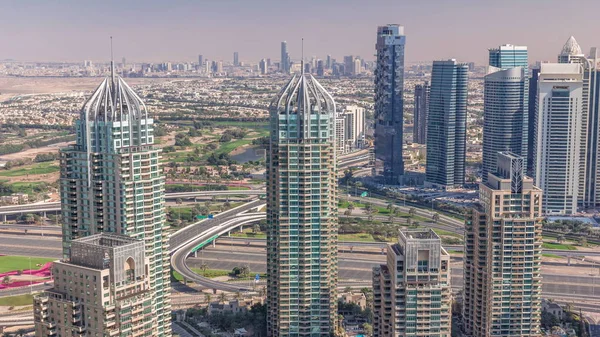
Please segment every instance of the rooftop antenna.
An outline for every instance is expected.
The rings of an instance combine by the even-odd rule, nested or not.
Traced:
[[[304,40],[302,37],[301,48],[301,74],[303,77],[304,73],[304,50],[303,46]]]
[[[114,37],[110,36],[110,42],[111,58],[110,65],[111,79],[113,88],[114,88],[115,82],[114,66],[113,47],[113,38]]]

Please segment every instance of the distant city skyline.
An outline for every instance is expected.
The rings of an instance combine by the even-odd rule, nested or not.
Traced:
[[[126,57],[129,63],[154,62],[166,60],[195,62],[199,53],[212,60],[230,60],[233,52],[238,51],[241,62],[257,63],[263,58],[279,59],[281,41],[287,41],[291,60],[300,60],[301,38],[305,39],[304,46],[305,56],[325,59],[328,54],[340,62],[344,55],[358,55],[367,60],[374,60],[375,48],[374,43],[376,27],[390,23],[403,24],[407,37],[406,64],[453,58],[482,65],[486,64],[488,48],[506,43],[529,46],[529,61],[555,60],[556,46],[562,45],[567,37],[575,35],[586,55],[590,46],[598,44],[594,37],[595,14],[600,10],[600,3],[590,0],[568,2],[553,0],[533,0],[525,2],[510,0],[501,2],[461,0],[449,3],[439,0],[418,3],[381,0],[371,3],[335,0],[324,3],[313,0],[306,0],[302,9],[311,15],[299,15],[297,20],[289,16],[297,9],[292,2],[261,0],[244,2],[232,0],[200,3],[182,1],[164,2],[155,0],[119,2],[110,0],[101,3],[69,1],[47,3],[42,1],[22,2],[9,0],[0,4],[0,29],[5,33],[0,38],[0,60],[73,62],[85,60],[102,61],[110,59],[109,36],[114,36],[115,59]],[[511,24],[499,28],[488,20],[500,17],[510,17]]]

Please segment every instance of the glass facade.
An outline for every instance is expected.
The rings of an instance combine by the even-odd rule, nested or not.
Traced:
[[[376,47],[377,53],[377,62],[375,72],[375,155],[378,162],[378,171],[382,172],[386,184],[401,184],[404,173],[403,152],[402,146],[403,142],[403,114],[404,62],[405,39],[403,26],[397,25],[378,26]]]
[[[427,141],[426,184],[441,187],[452,187],[464,185],[465,179],[466,131],[468,76],[468,64],[458,64],[454,59],[447,61],[434,61],[432,71],[429,107]]]
[[[267,155],[267,280],[268,336],[299,337],[303,336],[324,337],[337,332],[337,218],[335,124],[335,104],[332,98],[311,75],[300,75],[292,78],[273,102],[270,108],[271,145]]]
[[[166,229],[164,206],[164,178],[160,164],[160,149],[154,146],[153,119],[149,118],[144,103],[119,76],[115,79],[106,78],[82,109],[81,116],[76,125],[76,144],[60,151],[61,163],[60,187],[63,222],[63,254],[66,259],[70,256],[71,241],[78,238],[104,232],[126,235],[144,241],[146,257],[150,260],[149,269],[150,290],[152,294],[153,316],[148,318],[148,324],[152,324],[155,335],[171,336],[170,283],[170,271],[168,237],[163,233]]]
[[[504,45],[497,48],[489,50],[489,63],[490,67],[484,79],[484,115],[483,148],[482,182],[487,182],[488,173],[495,173],[497,153],[501,151],[510,151],[527,159],[529,123],[528,95],[529,91],[527,46]]]

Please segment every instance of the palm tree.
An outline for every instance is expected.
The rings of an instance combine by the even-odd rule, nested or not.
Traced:
[[[388,209],[386,210],[392,210],[392,209],[394,206],[394,204],[390,202],[391,203],[388,203],[386,208]]]
[[[416,209],[411,207],[409,210],[408,214],[412,216],[416,215]]]
[[[202,263],[200,267],[200,268],[202,271],[204,277],[205,272],[208,268],[208,267],[207,263]]]
[[[177,198],[176,200],[176,204],[179,204],[177,205],[182,204],[182,199],[181,198]]]
[[[564,242],[565,238],[566,237],[562,234],[559,234],[557,237],[556,241],[557,243],[561,243]]]
[[[260,232],[260,225],[258,224],[254,224],[252,227],[252,233],[256,233]]]
[[[407,218],[406,220],[407,226],[411,226],[412,222],[412,218]]]
[[[234,298],[238,301],[240,301],[242,299],[242,295],[240,291],[237,291],[235,294]]]
[[[227,296],[225,292],[221,292],[218,297],[219,299],[219,301],[222,305],[227,300]]]
[[[439,212],[438,214],[437,212],[433,214],[432,218],[435,223],[437,223],[439,221],[440,217]]]
[[[394,214],[390,214],[388,218],[388,221],[393,224],[394,220]]]
[[[205,296],[205,300],[207,303],[208,304],[210,303],[212,299],[212,295],[209,293],[205,293],[204,296]]]
[[[9,275],[5,275],[2,280],[2,284],[6,285],[10,283],[10,277]]]
[[[344,289],[344,293],[350,293],[352,292],[352,288],[350,286],[346,286]]]

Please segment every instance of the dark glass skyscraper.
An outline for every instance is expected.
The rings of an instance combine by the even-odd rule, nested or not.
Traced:
[[[430,91],[429,81],[428,83],[427,81],[423,84],[419,84],[415,86],[414,95],[414,112],[413,116],[414,120],[413,135],[413,142],[420,144],[426,144],[427,138],[427,120]]]
[[[283,88],[270,106],[271,139],[267,157],[267,313],[268,337],[328,337],[333,333],[337,335],[338,320],[337,307],[337,193],[335,130],[336,107],[333,98],[309,73],[293,77]]]
[[[403,136],[403,99],[404,77],[404,56],[405,42],[404,27],[395,24],[378,27],[376,48],[377,52],[377,63],[375,71],[375,154],[378,161],[378,170],[382,171],[386,184],[401,184],[404,173],[404,166],[402,154]]]
[[[426,185],[445,188],[464,185],[465,181],[466,118],[468,82],[468,64],[458,64],[455,59],[446,61],[434,61],[432,71],[429,104],[427,143]]]
[[[502,45],[498,48],[489,50],[489,68],[484,80],[484,116],[482,181],[486,183],[488,173],[496,172],[497,153],[503,151],[509,151],[527,160],[528,140],[528,113],[528,73],[527,46]]]
[[[288,42],[285,41],[281,42],[281,57],[280,68],[281,72],[288,74],[289,74],[290,69],[289,60],[289,55],[287,51],[287,43]]]

